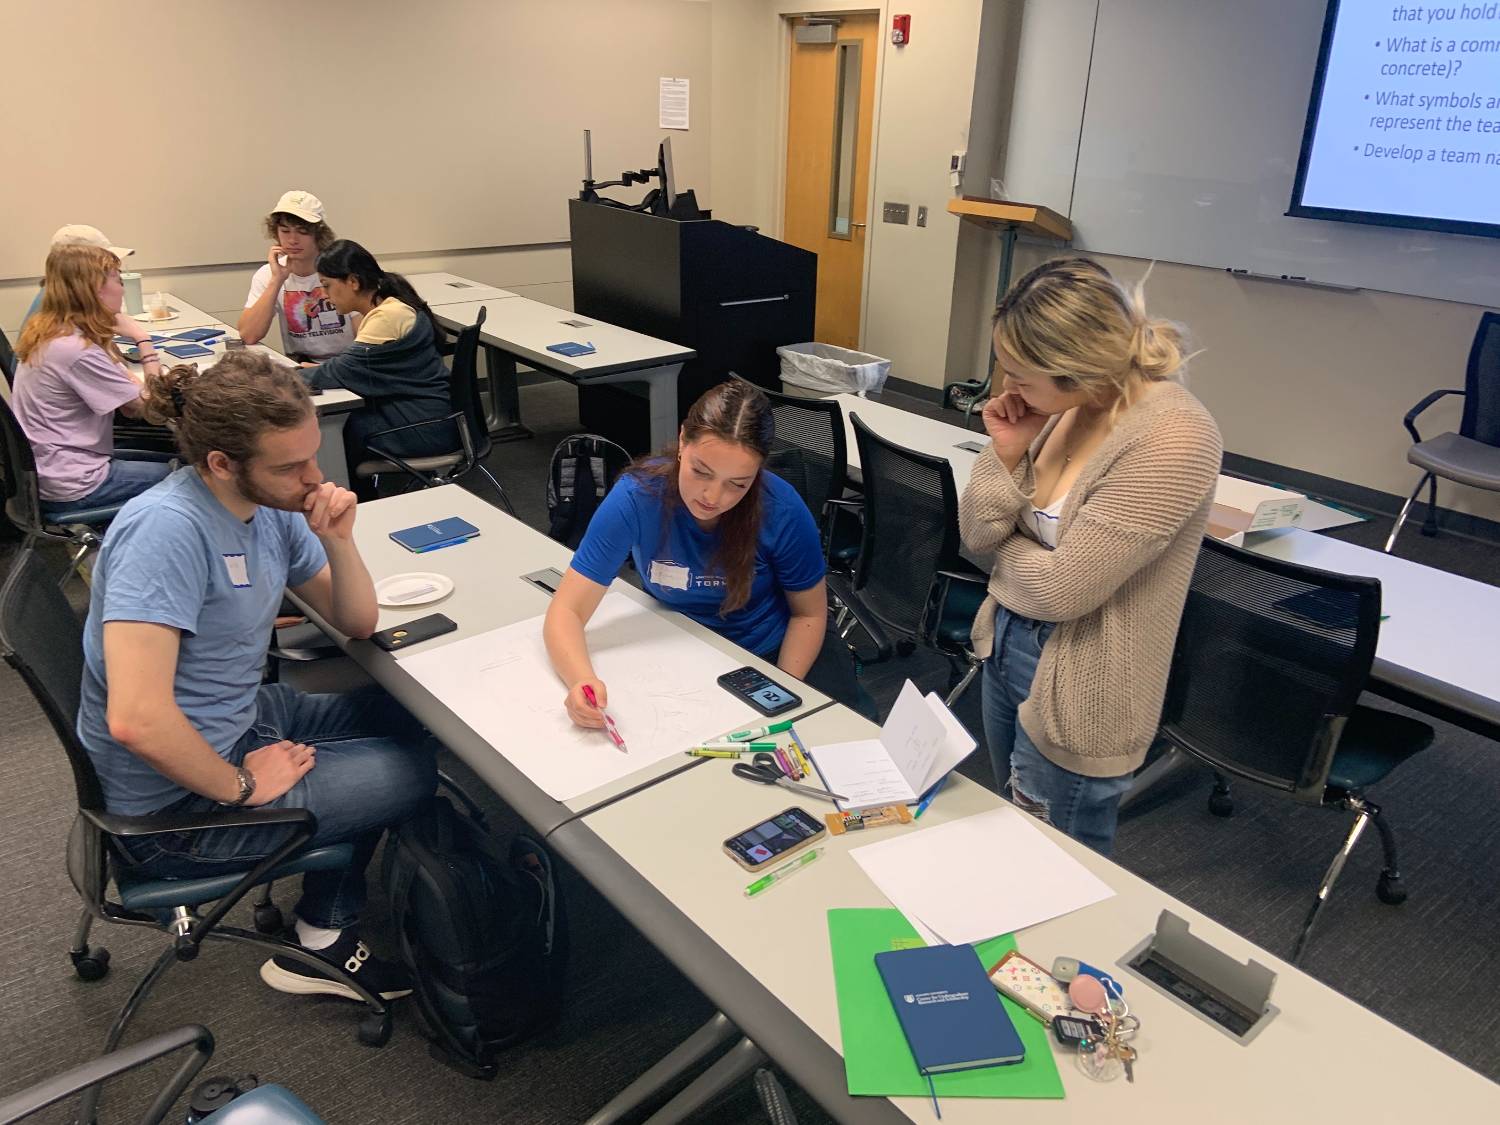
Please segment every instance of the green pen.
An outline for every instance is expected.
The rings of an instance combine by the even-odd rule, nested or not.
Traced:
[[[814,848],[784,865],[768,873],[745,888],[745,897],[754,897],[806,867],[822,855],[823,848]]]
[[[732,733],[725,736],[725,741],[736,742],[741,742],[786,732],[793,728],[794,722],[789,720],[762,727],[749,729]]]

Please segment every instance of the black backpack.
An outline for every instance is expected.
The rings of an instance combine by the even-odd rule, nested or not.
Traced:
[[[425,1024],[433,1057],[469,1076],[491,1080],[497,1072],[497,1053],[550,1023],[560,1014],[567,954],[567,929],[550,856],[540,842],[518,833],[504,849],[493,837],[476,807],[460,813],[444,797],[434,797],[411,820],[389,833],[382,870],[401,957],[414,979],[413,998]]]
[[[556,447],[552,458],[547,487],[547,504],[550,522],[548,536],[574,550],[578,547],[593,515],[619,475],[631,461],[629,453],[621,446],[605,438],[591,434],[579,434],[567,438]]]

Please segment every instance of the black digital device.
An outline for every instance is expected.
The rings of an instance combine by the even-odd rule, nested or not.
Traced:
[[[724,841],[724,850],[743,867],[752,871],[758,870],[778,859],[796,852],[827,833],[827,829],[823,822],[805,810],[794,806]]]
[[[1056,1039],[1064,1046],[1077,1046],[1083,1043],[1096,1041],[1103,1038],[1106,1029],[1097,1021],[1088,1017],[1065,1015],[1055,1015],[1052,1021],[1052,1028]]]
[[[370,640],[386,651],[395,651],[456,630],[457,624],[442,613],[434,613],[397,626],[371,633]]]
[[[722,675],[717,678],[719,684],[731,693],[748,703],[763,715],[772,716],[800,706],[802,701],[799,696],[778,684],[756,669],[749,667],[744,667]]]

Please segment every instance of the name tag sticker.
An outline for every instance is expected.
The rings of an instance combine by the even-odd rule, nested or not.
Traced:
[[[249,588],[252,584],[249,576],[246,556],[242,553],[224,554],[223,558],[229,579],[235,588]]]
[[[689,588],[690,573],[687,567],[660,560],[653,560],[650,567],[649,579],[651,583],[664,588],[685,590]]]

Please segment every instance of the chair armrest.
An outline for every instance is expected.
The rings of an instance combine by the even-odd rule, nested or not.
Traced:
[[[310,810],[303,808],[224,807],[220,810],[197,813],[157,813],[131,816],[105,813],[92,810],[80,810],[87,819],[109,836],[134,837],[222,828],[244,828],[281,824],[306,827],[309,838],[316,830],[316,817]]]
[[[894,650],[893,642],[868,608],[854,591],[850,580],[845,575],[829,572],[826,580],[833,595],[850,613],[876,646],[876,656],[867,660],[861,657],[865,663],[877,663],[890,659]]]
[[[1422,440],[1415,426],[1415,421],[1418,416],[1439,399],[1448,395],[1465,395],[1466,391],[1455,389],[1443,389],[1432,392],[1407,412],[1403,419],[1403,424],[1412,437],[1414,443],[1420,443]]]
[[[374,440],[395,434],[419,429],[434,425],[461,420],[463,416],[461,412],[454,412],[443,417],[425,420],[371,433],[366,437],[365,442],[368,447]]]
[[[213,1035],[200,1025],[187,1025],[120,1049],[66,1071],[0,1102],[0,1122],[8,1123],[18,1121],[75,1094],[188,1046],[193,1048],[191,1055],[180,1065],[170,1081],[161,1090],[141,1121],[146,1125],[158,1125],[212,1055],[214,1048]]]
[[[368,451],[378,457],[396,464],[401,471],[430,487],[431,481],[428,476],[419,471],[400,456],[385,450],[376,445],[376,440],[390,435],[445,423],[454,423],[459,435],[462,453],[471,466],[476,460],[471,437],[461,412],[455,412],[441,418],[425,420],[373,433],[366,437],[365,446]]]

